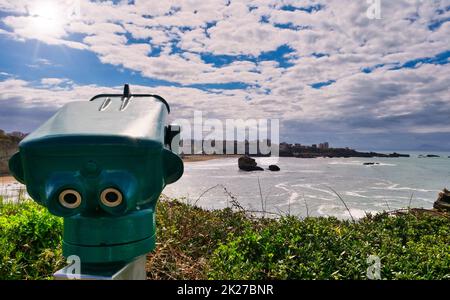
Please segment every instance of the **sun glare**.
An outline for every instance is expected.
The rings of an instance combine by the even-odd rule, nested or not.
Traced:
[[[64,32],[64,9],[54,1],[36,1],[29,9],[30,21],[29,25],[35,34],[40,35],[44,35],[50,37],[60,37]]]

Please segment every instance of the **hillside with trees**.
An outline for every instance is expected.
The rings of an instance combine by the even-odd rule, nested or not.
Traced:
[[[6,133],[6,132],[0,129],[0,175],[5,175],[9,173],[8,165],[8,161],[11,156],[18,150],[18,145],[21,140],[26,136],[26,134],[19,132]]]

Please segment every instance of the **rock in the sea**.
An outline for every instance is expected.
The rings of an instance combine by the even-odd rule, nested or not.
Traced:
[[[269,168],[270,171],[280,171],[280,168],[276,165],[270,165]]]
[[[256,160],[248,156],[243,156],[238,159],[238,163],[239,169],[246,171],[264,171],[264,169],[260,167],[257,166]]]
[[[396,152],[389,154],[388,157],[393,158],[406,157],[410,157],[410,155],[408,154],[400,154]]]
[[[449,191],[446,189],[444,189],[441,193],[440,191],[438,198],[435,202],[433,206],[435,209],[443,211],[447,211],[450,212],[450,191]]]

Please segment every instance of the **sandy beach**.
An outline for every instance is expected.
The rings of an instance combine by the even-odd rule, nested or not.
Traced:
[[[183,157],[183,162],[188,163],[198,162],[224,158],[236,157],[237,158],[241,156],[239,155],[187,155]],[[14,177],[7,175],[1,175],[0,178],[0,185],[1,185],[18,182],[14,179]]]
[[[215,159],[232,158],[238,158],[243,155],[185,155],[183,158],[183,162],[187,163],[194,162],[206,161]]]
[[[11,176],[7,175],[8,176],[0,176],[0,185],[11,183],[12,183],[16,182],[15,178]]]

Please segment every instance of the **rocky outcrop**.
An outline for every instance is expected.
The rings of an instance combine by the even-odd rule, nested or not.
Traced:
[[[0,129],[0,175],[5,175],[9,174],[8,162],[11,156],[18,150],[18,146],[19,142],[26,136],[22,133],[16,132],[10,133],[6,133]]]
[[[410,157],[410,154],[403,154],[395,152],[388,154],[384,153],[368,152],[360,152],[352,149],[346,148],[335,148],[323,149],[300,146],[303,148],[293,146],[287,149],[280,150],[280,156],[283,157],[311,158],[323,157],[334,158],[348,158],[352,157],[371,158],[377,157],[386,158],[391,158]]]
[[[450,212],[450,191],[449,191],[446,189],[444,189],[441,193],[440,191],[438,198],[435,202],[433,206],[437,210]]]
[[[270,165],[269,168],[270,171],[274,171],[275,172],[280,171],[280,168],[276,165]]]
[[[388,153],[388,157],[392,158],[396,158],[405,157],[409,158],[411,156],[408,154],[400,154],[396,152],[393,153],[389,154]]]
[[[431,154],[425,155],[422,154],[418,155],[418,158],[440,158],[440,156],[438,155]]]
[[[260,167],[257,166],[256,160],[248,156],[243,156],[238,159],[238,165],[240,170],[247,171],[247,172],[254,171],[264,171],[264,169]]]

